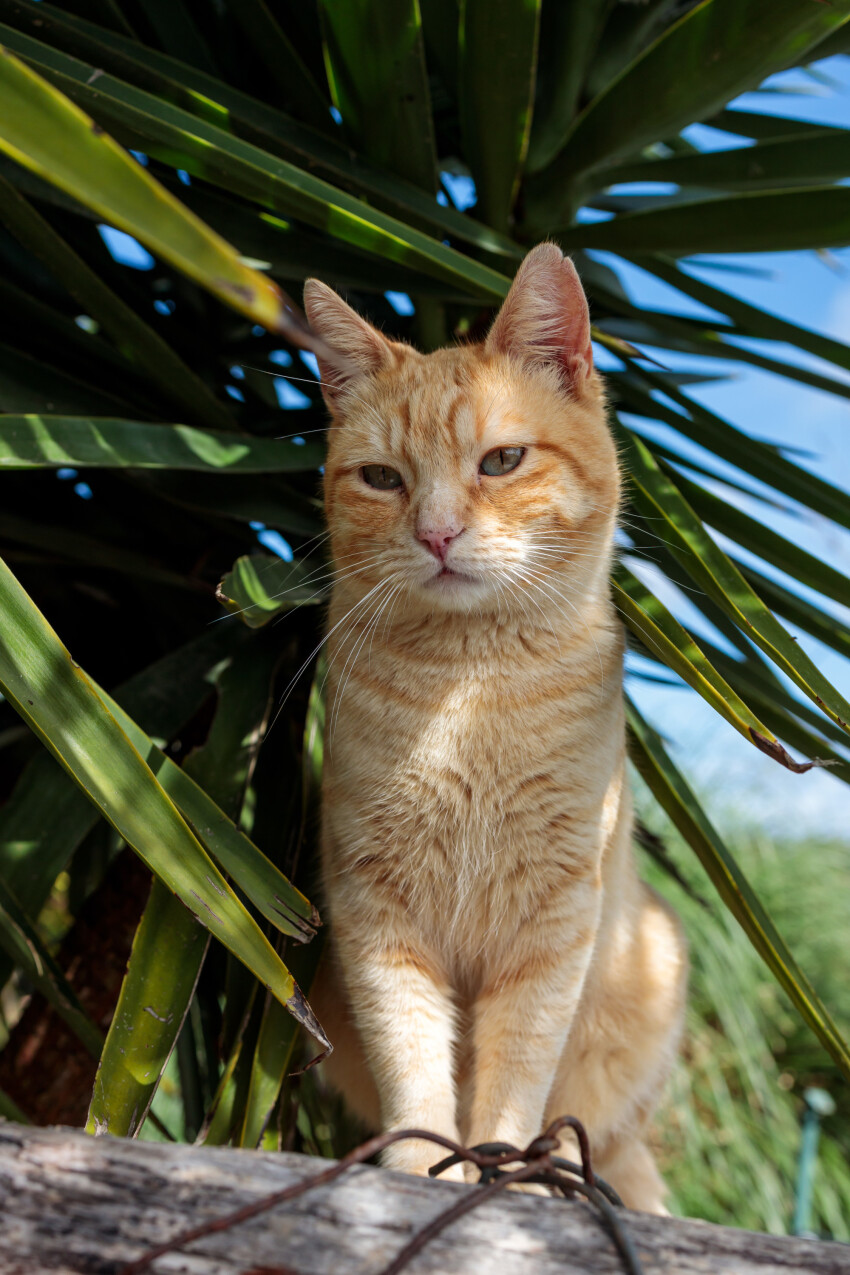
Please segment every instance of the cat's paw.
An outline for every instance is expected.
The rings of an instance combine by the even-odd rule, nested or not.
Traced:
[[[431,1166],[439,1162],[445,1156],[440,1148],[424,1143],[411,1142],[394,1143],[381,1154],[381,1162],[384,1167],[418,1176],[427,1177]],[[439,1181],[448,1181],[465,1182],[464,1165],[458,1164],[451,1167],[440,1174]]]
[[[463,1164],[456,1164],[440,1173],[438,1180],[441,1181],[466,1182],[470,1180],[465,1176]],[[478,1178],[472,1178],[473,1182]]]
[[[511,1184],[507,1189],[512,1191],[551,1198],[554,1193],[552,1189],[542,1184],[534,1183],[520,1183]]]
[[[549,1188],[540,1184],[524,1183],[517,1183],[508,1187],[509,1190],[538,1195],[551,1196],[552,1192]],[[464,1164],[456,1167],[462,1170],[463,1176],[458,1180],[462,1180],[469,1184],[478,1184],[480,1180],[481,1170],[471,1162],[464,1162]],[[446,1174],[440,1174],[441,1178],[449,1176]],[[519,1167],[517,1164],[512,1167]]]

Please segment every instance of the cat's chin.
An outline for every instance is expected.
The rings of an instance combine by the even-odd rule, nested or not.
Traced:
[[[445,565],[441,570],[429,578],[425,587],[441,588],[453,588],[462,586],[477,585],[481,583],[481,577],[458,571]]]
[[[431,604],[436,603],[452,611],[466,611],[479,602],[486,591],[486,580],[480,575],[475,575],[446,567],[440,570],[419,585],[423,594]]]

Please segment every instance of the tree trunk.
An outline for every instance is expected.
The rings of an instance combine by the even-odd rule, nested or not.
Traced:
[[[125,849],[114,859],[101,883],[85,902],[78,917],[61,944],[58,961],[90,1019],[106,1032],[112,1019],[140,915],[150,889],[151,873],[131,850]],[[98,1062],[40,993],[35,993],[0,1054],[0,1089],[14,1101],[27,1118],[40,1125],[59,1124],[84,1126]]]
[[[124,1264],[190,1227],[212,1220],[329,1167],[329,1162],[299,1156],[88,1137],[77,1131],[37,1129],[0,1122],[0,1275],[118,1274]],[[475,1187],[422,1180],[364,1165],[347,1170],[340,1178],[226,1231],[210,1235],[155,1261],[153,1271],[204,1275],[379,1275],[405,1244],[439,1214]],[[411,1260],[410,1275],[617,1275],[626,1269],[608,1231],[591,1205],[511,1193],[489,1201],[447,1227]],[[645,1275],[850,1275],[850,1246],[762,1235],[698,1222],[665,1219],[617,1210],[640,1255]]]

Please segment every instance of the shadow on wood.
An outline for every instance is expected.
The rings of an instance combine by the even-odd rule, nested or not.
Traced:
[[[328,1162],[295,1155],[144,1143],[108,1138],[92,1139],[76,1130],[28,1128],[0,1121],[0,1275],[117,1275],[123,1265],[189,1227],[217,1218],[328,1167]],[[300,1275],[378,1275],[412,1236],[472,1187],[425,1180],[363,1166],[235,1229],[198,1240],[185,1251],[159,1258],[152,1270],[207,1275],[243,1275],[260,1267]],[[413,1275],[619,1275],[622,1260],[597,1214],[589,1205],[513,1194],[487,1202],[436,1237],[409,1265]],[[701,1223],[626,1213],[625,1218],[648,1275],[850,1275],[850,1246],[769,1236]]]

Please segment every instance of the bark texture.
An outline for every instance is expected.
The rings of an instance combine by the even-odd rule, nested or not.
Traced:
[[[115,1009],[136,929],[150,888],[151,873],[128,848],[115,858],[98,888],[88,898],[62,944],[57,960],[91,1020],[106,1032]],[[98,1062],[40,993],[35,993],[0,1056],[0,1087],[35,1124],[85,1125]]]
[[[187,1228],[218,1217],[328,1167],[328,1162],[295,1155],[143,1143],[109,1138],[91,1139],[75,1130],[26,1128],[0,1121],[0,1275],[118,1274],[124,1264]],[[198,1275],[285,1275],[378,1275],[414,1234],[473,1187],[429,1181],[366,1166],[352,1169],[337,1180],[226,1232],[214,1234],[156,1260],[154,1271]],[[512,1194],[488,1202],[450,1226],[410,1262],[411,1275],[617,1275],[624,1266],[596,1212],[588,1204]],[[624,1212],[623,1217],[649,1275],[850,1275],[850,1246],[769,1236],[701,1223]]]

